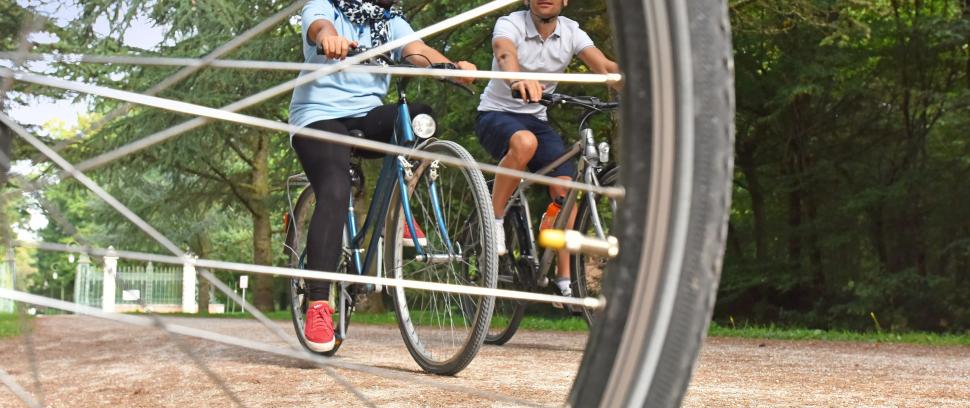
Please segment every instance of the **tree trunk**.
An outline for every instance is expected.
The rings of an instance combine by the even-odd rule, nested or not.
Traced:
[[[198,313],[202,315],[208,315],[209,313],[210,295],[210,284],[208,280],[202,278],[197,280],[199,285],[198,292]],[[197,235],[197,248],[195,249],[201,259],[206,259],[211,258],[212,246],[206,231],[202,230]]]
[[[252,194],[251,204],[253,212],[253,263],[259,265],[272,265],[273,258],[271,249],[272,233],[270,217],[271,211],[268,207],[269,203],[269,184],[268,180],[269,166],[268,160],[269,154],[269,143],[267,137],[253,136],[254,157],[251,176]],[[271,311],[275,310],[274,301],[274,277],[266,274],[256,274],[253,280],[253,303],[260,311]]]
[[[766,218],[764,189],[760,182],[760,178],[757,172],[757,164],[755,163],[754,150],[751,143],[739,144],[738,157],[738,167],[744,175],[751,201],[751,208],[753,216],[753,239],[755,243],[755,257],[756,263],[760,264],[767,261],[763,258],[767,256],[766,247],[767,238],[766,235]]]

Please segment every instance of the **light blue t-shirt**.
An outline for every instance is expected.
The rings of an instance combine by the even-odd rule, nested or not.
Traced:
[[[390,76],[370,74],[341,72],[322,77],[298,87],[293,92],[290,107],[290,125],[304,127],[316,121],[348,117],[357,117],[362,116],[375,107],[382,105],[389,86]],[[334,26],[338,34],[367,48],[373,47],[369,24],[356,25],[351,22],[327,0],[312,0],[302,9],[303,54],[307,63],[316,63],[331,64],[339,62],[316,54],[316,45],[307,40],[307,32],[314,21],[321,19],[329,20]],[[414,33],[408,22],[398,16],[389,20],[389,42]],[[400,48],[395,53],[394,58],[399,58]],[[306,75],[312,71],[302,71],[300,75]]]

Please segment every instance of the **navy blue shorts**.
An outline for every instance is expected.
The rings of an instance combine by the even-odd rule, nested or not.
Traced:
[[[497,160],[501,160],[508,151],[510,138],[518,131],[527,130],[535,134],[538,143],[537,148],[533,157],[527,166],[530,171],[535,172],[554,161],[568,151],[562,138],[547,122],[539,119],[532,115],[506,112],[488,111],[479,111],[476,121],[475,130],[481,145]],[[570,159],[549,173],[548,176],[574,176],[576,172],[576,166],[574,160]]]

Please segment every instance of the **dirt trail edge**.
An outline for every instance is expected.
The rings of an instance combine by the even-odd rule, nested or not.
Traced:
[[[713,338],[705,346],[684,406],[970,406],[970,347],[938,347],[853,343],[764,341]],[[232,406],[229,400],[163,333],[75,315],[35,318],[35,337],[45,404],[54,407],[121,406],[143,407]],[[572,384],[586,339],[583,333],[520,332],[504,347],[485,346],[472,364],[455,378],[424,375],[406,352],[396,326],[351,325],[351,340],[340,350],[338,359],[387,369],[550,406],[561,406]],[[362,403],[319,370],[289,359],[193,339],[184,339],[248,406],[356,406]],[[424,406],[505,406],[509,404],[339,369],[374,405],[395,407]],[[254,320],[170,318],[166,321],[284,346]],[[30,391],[34,386],[21,339],[0,340],[0,366]],[[0,407],[22,406],[6,388],[0,387]],[[289,322],[277,322],[283,330],[292,331]]]

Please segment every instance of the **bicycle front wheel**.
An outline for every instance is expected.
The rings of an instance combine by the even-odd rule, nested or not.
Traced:
[[[413,160],[413,175],[406,180],[407,202],[402,199],[399,184],[392,193],[391,211],[388,215],[385,237],[388,267],[395,278],[490,288],[495,288],[497,263],[491,200],[482,173],[473,167],[447,166],[437,161]],[[486,335],[493,309],[494,297],[465,296],[447,292],[398,288],[392,290],[399,327],[409,352],[422,369],[435,374],[452,375],[464,369],[478,352]],[[473,159],[460,145],[447,141],[435,141],[424,146],[422,150],[451,156],[472,163]],[[405,208],[411,213],[418,239],[416,246],[405,215]]]
[[[589,195],[583,195],[577,214],[575,229],[587,236],[602,238],[610,236],[615,213],[617,208],[617,201],[598,195],[592,201]],[[603,275],[607,267],[608,258],[600,256],[578,253],[572,255],[570,264],[571,282],[574,296],[581,298],[591,297],[598,298],[602,295],[602,287]],[[599,186],[615,186],[617,180],[618,168],[608,168],[598,176]],[[591,326],[593,321],[597,314],[593,309],[582,308],[582,315]],[[604,236],[600,237],[601,232]]]
[[[724,0],[612,0],[609,7],[624,77],[624,91],[621,109],[621,136],[616,151],[621,152],[619,183],[626,190],[614,224],[620,247],[619,257],[608,264],[602,285],[607,307],[594,320],[586,350],[569,400],[571,406],[679,406],[686,389],[713,310],[725,244],[731,187],[734,99],[732,61],[727,4]]]

